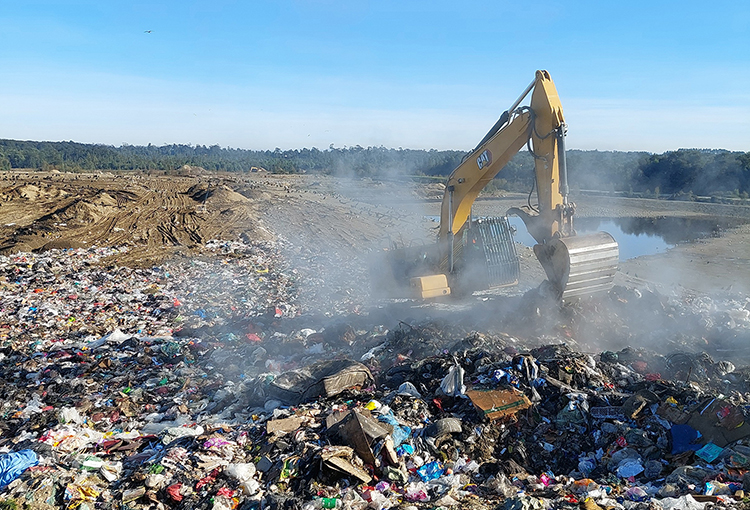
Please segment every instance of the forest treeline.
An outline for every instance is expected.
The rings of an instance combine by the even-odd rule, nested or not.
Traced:
[[[199,145],[138,146],[125,144],[120,147],[72,142],[48,142],[0,140],[0,170],[33,169],[72,171],[161,171],[171,174],[186,165],[204,168],[209,171],[248,172],[261,168],[274,173],[316,173],[347,176],[386,178],[420,175],[425,176],[447,176],[465,158],[466,152],[373,147],[350,147],[321,149],[268,150],[260,151]],[[569,150],[567,154],[570,184],[573,189],[663,195],[708,195],[748,197],[750,190],[750,152],[734,152],[710,149],[682,149],[663,153]],[[528,191],[534,182],[533,157],[524,150],[516,155],[495,180],[494,186],[513,191]]]

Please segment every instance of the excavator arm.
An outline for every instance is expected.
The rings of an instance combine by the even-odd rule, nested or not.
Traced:
[[[439,240],[448,240],[451,234],[455,235],[464,227],[470,215],[472,206],[479,194],[520,149],[527,144],[531,119],[530,112],[523,112],[516,116],[490,139],[476,149],[452,172],[447,181],[441,208],[440,226],[438,236]]]
[[[538,201],[538,216],[521,212],[532,236],[541,244],[552,238],[562,227],[563,217],[560,213],[567,198],[567,189],[560,189],[560,170],[564,165],[564,144],[560,150],[565,127],[562,109],[557,91],[547,71],[537,71],[535,79],[509,110],[504,113],[500,120],[482,141],[449,176],[441,209],[441,218],[438,241],[448,241],[462,229],[469,218],[472,206],[479,194],[518,152],[531,141],[530,148],[535,159],[535,173]],[[532,89],[531,106],[515,109]]]

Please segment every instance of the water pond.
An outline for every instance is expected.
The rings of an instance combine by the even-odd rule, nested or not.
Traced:
[[[740,224],[737,220],[723,218],[702,219],[672,217],[640,218],[627,217],[623,218],[575,218],[575,227],[578,233],[583,234],[604,231],[612,235],[620,246],[620,259],[625,260],[641,256],[664,252],[678,244],[685,243],[708,237],[715,237],[721,235],[722,231]],[[515,240],[527,246],[532,246],[536,243],[526,229],[525,225],[519,217],[509,217],[510,224],[516,229]]]

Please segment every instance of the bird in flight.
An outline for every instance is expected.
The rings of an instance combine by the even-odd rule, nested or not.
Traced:
[[[152,33],[152,30],[147,30],[143,32],[146,33],[150,33],[148,34]]]

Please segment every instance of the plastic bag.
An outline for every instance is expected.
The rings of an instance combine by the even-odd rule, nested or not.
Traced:
[[[424,482],[436,479],[443,475],[444,471],[443,465],[440,462],[434,461],[424,465],[417,470],[418,474]]]
[[[703,510],[705,507],[705,503],[696,501],[690,494],[684,495],[678,498],[669,497],[660,499],[659,503],[664,510]]]
[[[466,391],[466,387],[463,382],[464,376],[464,370],[460,365],[456,364],[450,368],[448,374],[441,380],[440,389],[443,394],[454,397],[464,395]]]
[[[39,462],[37,455],[33,450],[25,449],[17,452],[13,452],[6,454],[0,456],[0,490],[19,477],[28,467],[36,466]]]
[[[617,468],[617,475],[623,478],[628,478],[636,476],[641,473],[645,470],[644,466],[641,464],[640,459],[627,459],[622,462]]]
[[[233,478],[241,482],[247,481],[252,478],[256,471],[255,465],[251,463],[234,463],[229,465],[224,469],[224,473]]]
[[[407,395],[411,396],[415,398],[422,398],[422,396],[417,389],[412,383],[407,381],[401,384],[398,389],[398,394],[403,395]]]
[[[64,424],[68,423],[83,424],[85,420],[80,414],[76,408],[72,407],[63,407],[58,413],[58,419],[60,423]]]
[[[401,425],[395,417],[392,411],[390,409],[389,412],[378,417],[378,421],[386,423],[393,427],[392,438],[394,447],[398,447],[406,440],[410,437],[412,431],[410,427]]]

